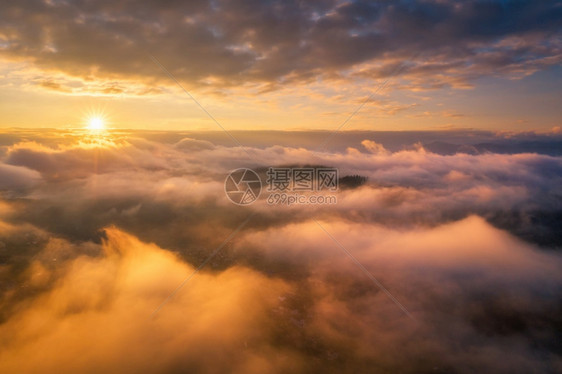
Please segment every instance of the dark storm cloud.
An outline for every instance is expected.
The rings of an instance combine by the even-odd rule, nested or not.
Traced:
[[[271,88],[282,82],[304,82],[317,77],[335,77],[361,64],[368,64],[355,74],[376,78],[402,73],[415,87],[467,86],[473,78],[483,75],[498,74],[521,76],[560,62],[560,28],[562,24],[561,1],[471,2],[441,1],[405,2],[273,1],[199,1],[191,2],[71,1],[42,1],[5,2],[1,5],[0,54],[9,59],[28,59],[42,69],[60,71],[84,78],[139,79],[148,85],[163,78],[162,73],[150,60],[149,54],[154,55],[177,77],[188,82],[190,86],[211,84],[220,87],[249,83],[265,83]]]

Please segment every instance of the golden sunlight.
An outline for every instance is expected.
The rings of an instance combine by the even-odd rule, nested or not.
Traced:
[[[93,117],[89,119],[87,128],[91,131],[101,131],[105,129],[105,121],[100,117]]]

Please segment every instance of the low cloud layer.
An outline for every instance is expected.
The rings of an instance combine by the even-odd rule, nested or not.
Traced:
[[[0,372],[86,372],[304,372],[557,372],[562,369],[560,315],[562,304],[559,249],[562,242],[558,232],[561,212],[562,161],[559,156],[534,153],[465,152],[453,133],[436,135],[432,141],[453,142],[462,149],[454,153],[432,153],[413,132],[402,146],[364,133],[345,149],[314,152],[314,148],[269,144],[271,133],[262,133],[262,144],[248,146],[245,152],[204,135],[164,133],[150,137],[138,132],[118,132],[95,136],[73,133],[16,131],[1,135],[0,184]],[[235,207],[225,196],[223,183],[229,170],[240,167],[264,168],[277,165],[327,165],[339,168],[341,176],[358,174],[369,178],[363,186],[337,191],[338,204],[309,206],[268,206],[265,192],[251,207]],[[342,252],[341,244],[409,311],[410,318]],[[220,251],[168,301],[167,297],[218,247]],[[250,216],[248,223],[227,242],[223,242]]]
[[[153,245],[141,243],[133,237],[114,228],[104,230],[107,237],[102,246],[103,255],[96,257],[80,257],[53,270],[47,259],[33,261],[28,268],[28,287],[40,287],[51,280],[51,289],[18,308],[18,312],[0,327],[2,331],[0,366],[3,372],[131,372],[182,372],[189,370],[216,372],[226,371],[259,373],[283,368],[283,362],[264,360],[259,351],[266,355],[272,347],[260,346],[258,351],[247,348],[254,346],[266,332],[258,328],[267,322],[267,312],[286,288],[281,281],[269,279],[251,269],[234,267],[219,274],[201,274],[175,299],[152,318],[151,314],[173,289],[194,269],[181,261],[174,255]],[[72,250],[69,243],[62,243],[67,250]],[[223,361],[222,368],[216,365]]]
[[[472,217],[434,229],[400,232],[374,225],[351,225],[339,222],[322,222],[323,226],[339,238],[405,306],[414,318],[409,318],[383,293],[377,289],[312,221],[240,235],[230,253],[241,263],[220,271],[199,273],[155,314],[151,314],[194,269],[172,253],[142,242],[115,228],[106,228],[100,255],[76,257],[54,267],[48,255],[55,239],[27,266],[23,285],[37,292],[14,306],[14,311],[0,327],[2,333],[0,367],[5,372],[35,373],[70,372],[180,372],[189,371],[246,373],[396,371],[469,372],[479,370],[499,372],[560,371],[559,342],[560,275],[561,257],[541,252],[493,228],[480,218]],[[59,251],[76,251],[69,242],[58,242]],[[501,360],[506,356],[516,356],[515,360]],[[363,237],[369,231],[374,239]]]

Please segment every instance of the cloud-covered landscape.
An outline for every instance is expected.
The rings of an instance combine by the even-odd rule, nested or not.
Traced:
[[[0,2],[0,374],[149,373],[376,373],[562,373],[562,0],[192,0],[23,0]]]
[[[80,131],[24,130],[2,134],[2,182],[1,226],[1,276],[2,308],[0,369],[4,372],[277,372],[378,372],[555,372],[560,370],[561,242],[559,228],[562,164],[560,157],[536,153],[469,153],[440,154],[427,150],[422,143],[403,144],[401,150],[390,151],[375,141],[377,134],[362,134],[344,151],[314,152],[310,149],[268,144],[268,133],[262,135],[261,144],[246,148],[252,159],[241,148],[215,144],[211,133],[198,139],[177,133],[159,133],[160,141],[141,132],[119,131],[106,138],[84,138]],[[224,193],[224,176],[238,165],[256,168],[271,165],[311,163],[338,167],[341,176],[358,174],[369,178],[361,187],[340,189],[336,206],[269,206],[263,197],[247,208],[231,204]],[[407,315],[352,262],[323,229],[355,256],[406,310]],[[206,266],[169,298],[175,289],[219,247]],[[492,134],[476,134],[509,145],[521,142]],[[225,246],[220,246],[246,219],[250,219]],[[560,141],[556,135],[542,137],[538,143]],[[437,133],[435,139],[451,140]]]

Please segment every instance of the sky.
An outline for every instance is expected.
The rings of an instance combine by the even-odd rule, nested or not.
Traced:
[[[228,130],[328,130],[336,128],[364,102],[368,101],[344,128],[351,130],[398,130],[475,129],[548,132],[560,127],[562,78],[561,1],[264,1],[118,1],[4,1],[0,6],[0,127],[62,128],[84,127],[93,115],[103,115],[109,128],[168,130],[218,130],[217,126],[188,95],[192,96]]]

